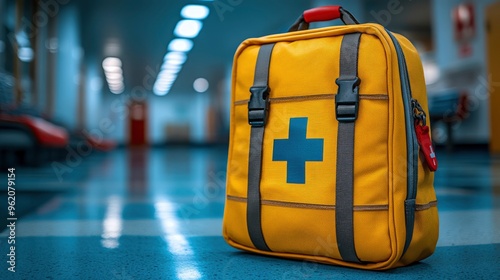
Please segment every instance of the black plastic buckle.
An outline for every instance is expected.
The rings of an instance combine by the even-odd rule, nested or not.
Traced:
[[[353,79],[337,79],[336,83],[338,86],[338,92],[335,98],[336,108],[336,119],[340,122],[354,122],[357,118],[358,114],[359,100],[359,88],[360,80],[357,76]]]
[[[248,103],[248,121],[251,126],[260,127],[264,126],[267,120],[269,108],[269,96],[270,88],[267,86],[254,86],[250,88],[251,95],[250,99]]]

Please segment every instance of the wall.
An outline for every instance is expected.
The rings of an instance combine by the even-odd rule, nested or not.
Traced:
[[[47,24],[38,26],[36,50],[36,58],[37,62],[36,67],[36,91],[38,95],[38,102],[35,107],[42,112],[44,112],[47,105],[47,82],[49,75],[47,70],[48,60],[47,61],[48,55],[47,56],[48,50],[46,46],[46,42],[48,39],[48,28]]]
[[[5,55],[6,43],[4,40],[4,28],[5,8],[5,0],[0,0],[0,71],[4,71]]]
[[[103,81],[101,77],[102,69],[97,59],[86,59],[85,72],[85,88],[84,123],[84,127],[88,130],[96,129],[99,128],[99,124],[103,118],[103,114],[101,114],[102,91],[104,85]]]
[[[150,144],[155,145],[160,145],[166,143],[168,136],[166,132],[166,128],[167,124],[183,125],[188,125],[190,128],[191,143],[205,143],[207,138],[206,123],[206,118],[211,96],[210,92],[202,93],[180,92],[172,91],[168,95],[160,97],[148,92],[148,139]],[[95,114],[100,116],[98,120],[94,115],[93,120],[89,120],[89,125],[88,129],[99,129],[97,123],[103,121],[108,121],[112,124],[111,129],[103,134],[106,138],[114,140],[121,144],[127,144],[128,138],[128,122],[129,114],[128,110],[129,98],[129,94],[126,92],[119,95],[112,95],[104,87],[100,93],[102,102],[99,109],[100,114]]]
[[[99,128],[99,122],[108,122],[111,124],[109,129],[103,133],[104,138],[113,140],[120,144],[126,144],[128,137],[126,134],[126,123],[129,115],[128,112],[128,98],[125,93],[119,95],[115,95],[109,92],[106,88],[107,86],[106,81],[103,81],[103,87],[96,93],[99,95],[100,103],[99,109],[95,111],[99,117],[98,121],[89,122],[88,127],[95,133],[102,133],[102,129]]]
[[[70,3],[66,6],[60,7],[60,11],[58,17],[58,49],[56,67],[56,73],[57,80],[56,84],[55,105],[55,111],[54,118],[63,123],[71,129],[76,128],[77,116],[78,86],[78,80],[80,68],[80,63],[82,55],[80,40],[78,14],[76,5]]]
[[[208,108],[210,101],[213,95],[210,91],[204,93],[184,92],[171,91],[167,96],[160,97],[152,95],[149,99],[149,113],[150,117],[149,130],[149,139],[152,144],[160,144],[165,142],[168,136],[166,133],[166,126],[168,123],[185,124],[190,126],[191,143],[201,143],[206,142],[207,133],[206,128],[207,121],[206,120]]]
[[[471,95],[471,116],[454,129],[456,142],[469,143],[487,143],[489,140],[489,117],[488,94],[487,83],[488,79],[486,67],[486,43],[484,10],[488,4],[494,2],[493,0],[476,0],[472,1],[456,0],[450,0],[446,1],[438,0],[432,0],[433,18],[433,36],[435,47],[435,58],[438,65],[444,76],[452,76],[446,81],[444,81],[443,87],[454,87],[465,88]],[[453,24],[451,17],[451,13],[454,7],[462,3],[473,3],[475,8],[476,26],[476,36],[470,43],[472,50],[472,55],[462,59],[459,54],[459,44],[455,42]],[[462,83],[467,79],[467,84]]]

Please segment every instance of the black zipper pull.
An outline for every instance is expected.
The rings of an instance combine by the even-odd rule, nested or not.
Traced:
[[[413,99],[411,100],[411,104],[413,112],[413,116],[416,121],[420,124],[420,123],[424,126],[426,126],[426,114],[425,112],[418,101],[419,100]]]

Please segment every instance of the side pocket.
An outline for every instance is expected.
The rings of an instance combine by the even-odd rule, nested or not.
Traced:
[[[412,241],[406,253],[400,261],[400,265],[405,265],[427,258],[434,252],[438,238],[439,230],[438,214],[437,205],[437,201],[430,201],[429,203],[416,205],[415,221]]]
[[[434,172],[431,171],[421,151],[419,150],[417,195],[416,196],[415,215],[413,235],[410,245],[407,251],[402,257],[398,265],[405,265],[427,258],[434,252],[438,238],[439,232],[439,221],[437,204],[438,204],[433,184],[434,180]]]

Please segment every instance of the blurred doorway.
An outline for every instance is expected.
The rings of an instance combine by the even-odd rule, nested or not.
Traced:
[[[129,144],[132,146],[143,146],[147,145],[147,121],[148,109],[146,101],[133,101],[129,106],[129,140],[130,140]]]

